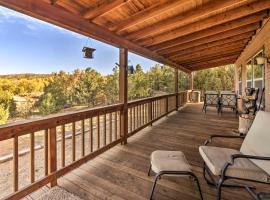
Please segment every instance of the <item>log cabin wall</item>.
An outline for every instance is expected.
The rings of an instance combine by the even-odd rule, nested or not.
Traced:
[[[246,86],[247,75],[246,64],[250,58],[256,54],[256,53],[262,49],[264,49],[264,53],[268,58],[270,55],[270,19],[264,21],[261,29],[257,31],[257,33],[249,43],[235,63],[236,71],[235,69],[236,79],[236,83],[238,83],[238,71],[237,69],[242,66],[242,92],[243,90]],[[265,109],[266,111],[270,111],[270,63],[265,62]],[[238,85],[239,84],[235,84],[235,88],[237,92],[239,90]]]

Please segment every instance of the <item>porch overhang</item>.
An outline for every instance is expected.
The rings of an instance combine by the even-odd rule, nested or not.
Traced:
[[[192,1],[188,0],[157,1],[151,0],[144,1],[140,3],[130,0],[117,0],[113,1],[105,0],[96,1],[96,2],[78,0],[74,1],[66,0],[43,0],[39,1],[33,0],[0,0],[1,5],[70,30],[90,37],[117,47],[125,48],[130,51],[153,60],[176,68],[189,73],[192,71],[234,63],[240,55],[261,25],[263,20],[269,16],[270,0],[232,0],[210,1],[203,3],[197,0]]]

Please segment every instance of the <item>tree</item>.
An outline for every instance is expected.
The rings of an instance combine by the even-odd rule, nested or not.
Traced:
[[[113,70],[112,74],[107,75],[105,78],[105,84],[104,89],[105,95],[107,99],[107,104],[110,104],[115,103],[119,101],[119,67],[117,66],[116,65],[113,69]]]
[[[146,74],[143,72],[142,68],[138,63],[135,68],[134,73],[129,75],[128,84],[128,93],[129,99],[137,99],[146,97],[150,96],[151,91],[149,81]]]
[[[5,124],[7,121],[9,117],[9,113],[8,109],[5,108],[5,105],[4,107],[1,103],[0,106],[0,125]]]
[[[69,97],[70,95],[70,89],[71,85],[73,85],[74,80],[72,76],[63,71],[58,72],[60,73],[55,73],[52,78],[46,86],[45,85],[43,96],[42,94],[36,105],[40,110],[42,114],[47,114],[58,111],[70,105]]]
[[[219,91],[224,90],[233,90],[234,84],[234,66],[232,65],[229,65],[221,67],[208,69],[195,72],[194,77],[194,87],[195,89],[204,90],[215,90]]]
[[[101,75],[101,74],[94,70],[95,69],[88,68],[84,71],[80,73],[82,74],[78,77],[78,80],[74,86],[72,92],[72,103],[76,105],[81,105],[94,106],[98,104],[103,103],[105,102],[104,85],[104,79]]]

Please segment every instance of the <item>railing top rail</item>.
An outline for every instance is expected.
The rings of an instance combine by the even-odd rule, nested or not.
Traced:
[[[148,103],[152,101],[159,100],[164,98],[171,97],[176,95],[176,93],[169,93],[171,94],[161,95],[152,97],[142,98],[144,99],[133,100],[128,102],[128,106],[135,106],[139,104]]]
[[[77,111],[48,115],[48,116],[36,119],[26,120],[21,121],[0,126],[0,141],[12,138],[16,136],[20,136],[26,134],[38,131],[43,130],[62,125],[89,118],[107,113],[118,111],[122,110],[123,106],[123,104],[119,103],[118,104],[86,109]]]
[[[123,104],[117,103],[118,104],[109,105],[100,107],[85,109],[77,111],[62,113],[49,115],[45,117],[42,117],[37,119],[25,120],[0,126],[0,141],[12,138],[16,136],[19,136],[39,131],[66,124],[85,119],[112,112],[119,111],[123,110]],[[152,97],[145,98],[128,102],[128,106],[130,107],[142,104],[161,99],[166,98],[172,97],[176,95],[176,93],[171,93],[169,94]],[[185,93],[185,91],[181,91],[177,94]]]

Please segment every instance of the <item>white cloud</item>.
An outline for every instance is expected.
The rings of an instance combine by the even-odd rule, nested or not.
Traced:
[[[27,24],[26,27],[31,30],[37,30],[37,27],[31,24]]]
[[[29,16],[23,14],[6,8],[0,6],[0,17],[3,17],[1,22],[1,20],[0,19],[0,23],[5,21],[10,22],[16,22],[16,19],[21,19],[26,21],[29,23],[25,26],[29,29],[32,30],[36,30],[39,28],[44,28],[44,26],[48,28],[48,27],[59,31],[64,34],[68,34],[80,39],[86,38],[84,36],[74,32],[67,30],[63,28],[43,21]]]

